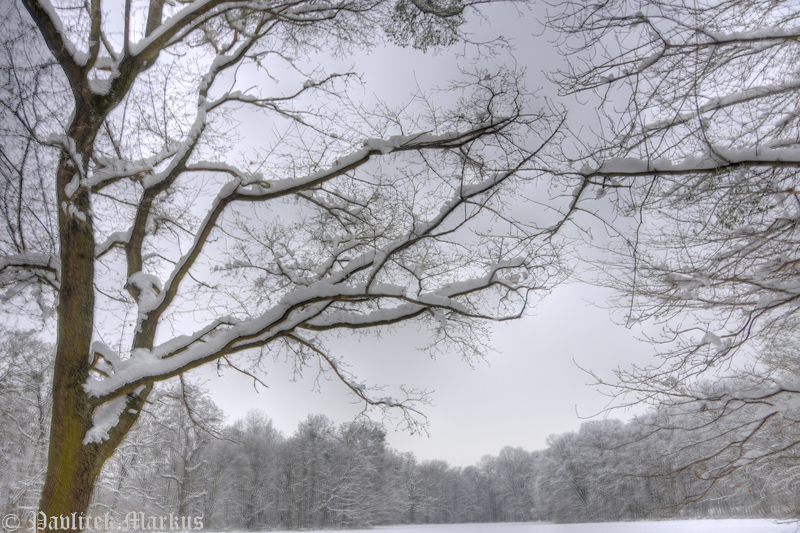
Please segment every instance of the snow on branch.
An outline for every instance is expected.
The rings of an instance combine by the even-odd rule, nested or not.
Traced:
[[[171,146],[162,148],[157,154],[139,161],[130,161],[109,157],[103,157],[97,158],[95,167],[91,175],[87,180],[87,184],[94,192],[101,191],[104,187],[121,179],[139,179],[154,173],[156,167],[166,160],[177,155],[180,145],[175,143]]]
[[[736,149],[714,145],[710,153],[699,155],[688,156],[680,162],[675,163],[665,158],[650,160],[631,157],[608,159],[599,168],[594,169],[587,165],[580,170],[580,174],[586,177],[603,176],[641,176],[657,174],[687,174],[714,171],[741,166],[768,167],[795,167],[800,165],[800,148],[781,148],[755,147]]]
[[[357,284],[335,283],[331,280],[320,281],[306,287],[299,287],[288,293],[275,305],[260,316],[248,320],[232,321],[217,322],[192,335],[175,339],[149,350],[136,349],[129,359],[117,365],[113,374],[103,379],[92,378],[85,385],[86,392],[102,401],[156,380],[164,379],[224,355],[263,345],[299,329],[321,330],[336,327],[373,327],[411,318],[430,308],[445,308],[458,313],[485,318],[492,318],[482,315],[475,315],[453,298],[485,289],[499,282],[495,274],[502,269],[519,267],[523,260],[499,262],[490,267],[486,275],[470,280],[448,284],[435,291],[421,294],[415,297],[407,295],[404,287],[386,284]],[[358,301],[362,299],[408,301],[393,308],[360,313],[326,312],[334,302]],[[360,260],[351,261],[348,265],[350,272],[368,267],[371,262],[369,254],[365,254]],[[136,282],[142,285],[153,282],[143,277]],[[348,277],[340,273],[339,278],[345,281]],[[147,307],[156,307],[154,302]]]
[[[37,25],[48,46],[63,68],[73,87],[77,86],[84,81],[83,68],[91,61],[88,53],[78,50],[74,43],[66,36],[63,24],[59,16],[49,0],[23,0],[24,5]]]
[[[198,161],[198,162],[186,165],[185,170],[196,172],[219,172],[229,174],[239,179],[243,184],[250,185],[255,184],[265,189],[270,187],[269,183],[264,180],[262,173],[252,173],[246,172],[234,166],[222,162],[204,161]]]
[[[779,39],[784,40],[795,40],[800,38],[800,28],[766,27],[751,30],[728,32],[721,32],[709,30],[703,30],[703,33],[712,39],[713,43],[726,44],[740,43],[754,41],[762,42],[763,41]]]
[[[216,329],[210,332],[207,327],[192,336],[180,338],[180,342],[171,341],[155,347],[151,350],[136,349],[120,369],[106,379],[91,378],[83,387],[89,396],[98,398],[100,403],[120,394],[135,390],[140,385],[171,377],[224,355],[252,347],[260,346],[293,330],[302,323],[323,311],[331,301],[323,301],[296,307],[285,303],[276,305],[272,309],[253,319],[239,322],[226,329]]]
[[[121,414],[125,411],[128,400],[127,394],[112,399],[105,403],[95,408],[93,415],[93,427],[88,430],[85,435],[83,440],[83,444],[100,443],[108,439],[110,430],[118,425]]]
[[[131,236],[132,228],[130,228],[126,231],[120,231],[114,232],[103,242],[95,246],[95,257],[100,258],[113,248],[119,246],[123,247],[129,243]]]
[[[2,301],[6,301],[18,293],[37,278],[42,278],[54,288],[58,288],[61,277],[61,266],[59,258],[51,255],[34,253],[23,253],[25,254],[9,255],[0,257],[0,284],[5,285],[16,283],[15,287],[2,297]]]
[[[118,353],[101,341],[94,341],[91,347],[89,361],[92,369],[107,378],[114,370],[122,366],[121,360]]]
[[[368,289],[363,285],[349,285],[320,282],[291,291],[276,305],[259,317],[241,321],[225,321],[226,328],[219,329],[223,322],[218,322],[190,336],[178,338],[156,347],[152,351],[139,349],[127,360],[118,365],[113,374],[104,379],[93,378],[84,386],[88,394],[103,399],[125,392],[129,392],[138,386],[172,376],[221,356],[265,344],[297,329],[329,329],[333,327],[372,327],[413,317],[432,307],[444,307],[459,312],[466,311],[451,298],[483,289],[496,282],[494,275],[499,269],[519,266],[519,261],[494,264],[486,276],[470,281],[450,284],[432,293],[425,293],[416,298],[405,297],[403,287],[382,284]],[[323,313],[334,302],[361,298],[378,299],[405,299],[418,302],[400,305],[396,307],[358,315],[334,312],[329,315]],[[364,259],[356,264],[364,265]]]
[[[239,199],[261,200],[291,194],[314,186],[346,173],[364,164],[373,156],[386,155],[398,152],[456,148],[485,135],[498,132],[511,124],[512,119],[502,118],[491,122],[482,124],[463,132],[454,132],[438,135],[426,133],[398,136],[393,136],[388,139],[368,139],[363,142],[362,148],[336,159],[331,167],[297,178],[287,178],[271,182],[269,191],[265,191],[259,186],[241,186],[235,192]],[[467,196],[481,191],[466,191]]]
[[[393,307],[358,313],[336,310],[323,313],[305,323],[302,327],[314,330],[324,330],[344,327],[354,329],[367,328],[398,323],[415,317],[430,309],[443,309],[467,316],[485,319],[498,319],[498,318],[471,310],[458,300],[457,297],[484,290],[501,282],[496,276],[497,272],[504,268],[511,268],[523,265],[522,259],[515,261],[505,262],[492,265],[484,276],[448,284],[432,292],[424,292],[415,296],[408,294],[392,294],[397,288],[386,294],[378,290],[365,291],[363,297],[391,297],[403,303]]]
[[[153,31],[149,35],[137,42],[130,45],[128,51],[131,57],[142,56],[151,56],[166,46],[179,34],[183,33],[189,28],[195,27],[198,21],[202,21],[205,15],[225,2],[221,0],[196,0],[187,4],[179,11],[164,21]],[[232,4],[228,9],[233,9]]]
[[[780,84],[771,84],[758,86],[719,97],[709,98],[707,102],[691,112],[678,113],[674,118],[643,125],[642,130],[646,132],[662,130],[685,123],[697,117],[729,107],[745,103],[760,98],[764,98],[794,91],[800,89],[800,79],[793,79]]]
[[[82,156],[78,153],[75,140],[67,135],[54,134],[49,136],[44,140],[44,144],[60,148],[68,154],[77,172],[71,183],[67,186],[71,188],[71,191],[66,191],[67,197],[71,197],[80,185],[85,184],[81,181],[85,178],[84,172]]]
[[[150,189],[155,188],[171,181],[185,169],[185,165],[199,141],[203,132],[207,125],[208,102],[203,99],[198,107],[196,118],[186,135],[183,141],[176,146],[171,160],[164,170],[146,175],[142,180],[142,184],[145,189]]]
[[[192,247],[177,263],[162,292],[148,309],[157,317],[161,315],[177,293],[178,286],[199,255],[219,217],[227,205],[236,200],[262,201],[299,192],[344,174],[366,163],[371,157],[395,152],[431,149],[446,149],[460,146],[490,132],[499,131],[509,124],[509,119],[500,119],[493,122],[480,125],[468,131],[434,135],[426,133],[403,136],[394,136],[387,140],[371,139],[365,141],[362,148],[336,160],[330,168],[298,178],[289,178],[268,183],[260,181],[244,185],[239,178],[229,182],[220,190],[205,218],[198,228]],[[495,186],[514,172],[500,174],[467,188],[460,194],[458,198],[475,196]],[[210,165],[209,169],[234,172],[241,172],[223,165]],[[451,211],[457,206],[457,200],[447,205]],[[437,223],[444,219],[443,211]]]

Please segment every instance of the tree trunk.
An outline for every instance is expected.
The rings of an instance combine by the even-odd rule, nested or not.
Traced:
[[[94,299],[93,285],[94,265],[94,239],[89,206],[89,194],[85,188],[79,188],[70,199],[64,190],[75,176],[85,172],[85,168],[79,170],[68,154],[62,151],[57,172],[57,190],[59,222],[61,270],[61,287],[58,306],[58,334],[52,391],[53,405],[52,409],[48,466],[40,507],[48,524],[37,524],[37,529],[50,529],[51,517],[70,516],[86,512],[101,464],[98,463],[99,444],[84,445],[83,440],[92,423],[93,406],[82,388],[89,376],[89,357],[93,325]],[[74,126],[69,133],[83,133],[83,139],[75,139],[79,153],[87,161],[95,135]],[[73,125],[80,124],[77,116]]]
[[[68,130],[69,142],[73,142],[78,161],[62,150],[58,166],[56,183],[61,271],[58,307],[58,334],[54,367],[52,396],[53,402],[47,472],[39,508],[37,531],[62,530],[61,523],[69,517],[70,530],[81,531],[79,517],[88,510],[95,483],[104,462],[114,451],[136,421],[152,385],[128,396],[128,402],[119,422],[109,433],[108,439],[100,443],[83,444],[87,433],[92,427],[95,404],[82,388],[90,376],[90,356],[94,319],[94,256],[95,244],[89,190],[81,186],[69,197],[66,190],[76,175],[85,177],[97,132],[105,115],[87,100],[78,98],[74,121]],[[141,340],[152,346],[152,337]]]

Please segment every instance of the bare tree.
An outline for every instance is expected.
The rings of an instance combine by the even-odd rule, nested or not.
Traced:
[[[553,236],[563,215],[550,216],[547,224],[531,222],[533,210],[518,210],[523,189],[541,179],[540,151],[557,133],[561,117],[546,107],[531,111],[517,73],[480,70],[454,85],[449,108],[418,95],[412,107],[371,109],[348,98],[348,87],[358,81],[353,73],[329,73],[309,65],[312,52],[343,53],[389,41],[425,49],[463,41],[462,23],[481,1],[430,2],[373,0],[126,2],[122,20],[117,24],[100,0],[5,3],[2,67],[3,185],[0,277],[7,309],[19,317],[56,315],[57,337],[48,471],[40,507],[47,517],[85,512],[100,469],[138,419],[156,383],[212,361],[256,376],[264,356],[290,355],[299,370],[314,363],[338,378],[368,407],[398,410],[411,428],[420,422],[416,404],[425,394],[411,390],[398,400],[364,385],[323,342],[328,331],[378,328],[413,320],[429,328],[436,343],[457,344],[469,358],[482,352],[486,321],[519,318],[536,294],[545,292],[563,276]],[[255,135],[239,123],[243,121],[269,125]],[[295,72],[279,80],[279,69]]]
[[[717,480],[749,464],[774,461],[795,452],[800,440],[795,429],[800,416],[796,406],[800,387],[796,355],[800,304],[800,174],[800,124],[797,111],[800,94],[795,59],[798,49],[798,12],[790,2],[727,0],[698,3],[678,0],[612,1],[600,3],[569,1],[551,15],[550,23],[559,33],[570,67],[556,76],[564,93],[593,91],[600,100],[602,138],[581,143],[577,152],[563,154],[587,193],[579,196],[577,209],[609,222],[603,202],[613,203],[617,213],[630,216],[612,224],[622,238],[604,267],[611,285],[619,289],[627,323],[661,324],[660,361],[651,366],[618,372],[617,392],[672,408],[671,416],[651,418],[653,430],[682,428],[694,433],[705,452],[677,468],[708,482],[686,498],[693,501],[707,496]]]
[[[126,439],[106,462],[96,485],[92,500],[93,510],[108,513],[120,520],[129,512],[134,511],[157,515],[162,515],[171,512],[180,517],[203,515],[204,499],[214,496],[215,484],[225,482],[224,476],[206,460],[211,443],[223,435],[221,431],[222,412],[210,399],[206,391],[182,377],[166,383],[158,401],[152,401]]]
[[[4,515],[15,514],[21,520],[26,520],[35,509],[44,476],[49,419],[51,405],[49,393],[51,385],[52,365],[54,347],[37,339],[34,333],[0,330],[0,495],[0,510]]]
[[[533,508],[531,482],[535,474],[534,461],[531,454],[521,448],[514,448],[507,446],[500,451],[497,460],[497,469],[501,479],[505,513],[504,521],[523,521],[530,520]]]

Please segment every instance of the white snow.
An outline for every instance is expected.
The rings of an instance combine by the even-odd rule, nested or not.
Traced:
[[[69,184],[68,183],[64,190],[67,198],[71,198],[77,191],[80,185],[80,176],[76,173],[73,177]]]
[[[640,72],[644,71],[655,63],[662,57],[662,52],[657,52],[659,53],[654,53],[647,57],[642,60],[636,68],[637,71]]]
[[[122,231],[114,232],[102,243],[95,246],[95,256],[98,257],[104,254],[114,245],[120,243],[125,244],[130,241],[133,227],[123,232]]]
[[[33,274],[28,274],[27,277],[13,286],[7,291],[0,296],[0,303],[5,303],[15,296],[21,292],[35,281]]]
[[[160,38],[166,33],[173,31],[174,27],[180,27],[186,19],[191,19],[195,12],[206,9],[211,0],[196,0],[187,6],[174,15],[166,19],[158,28],[145,38],[137,42],[130,45],[130,54],[135,56],[143,52],[149,46]]]
[[[85,66],[89,60],[89,55],[85,52],[76,49],[75,45],[67,36],[64,31],[63,23],[49,0],[39,0],[39,5],[47,14],[51,20],[56,31],[61,37],[64,48],[79,66]]]
[[[760,86],[751,87],[745,90],[731,93],[723,96],[711,98],[697,109],[680,113],[671,119],[659,121],[650,124],[646,124],[643,128],[644,131],[649,131],[661,129],[681,124],[688,121],[697,116],[731,106],[747,102],[753,99],[797,90],[800,86],[800,79],[796,78],[779,84],[771,84]]]
[[[94,68],[98,70],[112,70],[116,69],[116,61],[110,57],[102,56],[103,57],[98,57],[94,64]]]
[[[82,444],[98,443],[109,438],[108,431],[117,425],[120,416],[125,409],[128,397],[124,395],[113,399],[95,409],[93,415],[93,426],[86,434]]]
[[[564,524],[536,523],[496,523],[474,524],[405,525],[376,527],[370,531],[385,533],[790,533],[796,530],[795,525],[779,524],[767,520],[753,519],[729,519],[725,520],[681,520]],[[364,530],[339,530],[339,533],[363,533]]]
[[[65,206],[67,209],[69,215],[86,223],[86,218],[85,214],[79,211],[77,207],[74,204],[70,203]]]
[[[717,42],[747,41],[753,40],[776,39],[797,36],[800,32],[800,28],[766,27],[753,30],[727,33],[708,31],[705,32]]]
[[[131,275],[128,280],[130,284],[135,286],[139,289],[138,306],[137,331],[139,331],[142,322],[146,317],[149,312],[156,308],[159,302],[159,295],[161,291],[161,281],[157,276],[139,271]]]
[[[407,143],[415,140],[422,135],[417,135],[415,136],[391,136],[388,140],[376,139],[369,139],[364,142],[364,146],[371,150],[377,150],[384,154],[389,153],[401,147]]]
[[[153,292],[153,294],[161,290],[161,281],[157,276],[139,271],[131,275],[129,279],[130,283],[135,285],[143,292]],[[157,291],[153,291],[154,287]]]
[[[60,259],[56,256],[27,252],[22,254],[4,256],[0,258],[0,270],[10,267],[33,268],[46,268],[55,270],[60,278]]]
[[[702,340],[701,339],[701,344],[712,344],[717,347],[719,347],[723,344],[721,340],[718,336],[711,332],[706,332]]]
[[[119,366],[121,362],[117,352],[101,341],[97,340],[92,343],[90,351],[89,363],[93,362],[95,352],[102,357],[115,368]]]
[[[298,325],[321,313],[328,306],[326,302],[307,305],[287,318],[285,316],[292,306],[279,304],[262,315],[251,320],[239,323],[224,331],[209,332],[206,328],[190,336],[182,337],[180,343],[169,342],[154,348],[152,352],[141,349],[135,350],[130,359],[123,362],[123,366],[108,378],[100,380],[91,377],[84,385],[84,390],[91,396],[100,396],[112,393],[125,385],[146,377],[160,376],[173,372],[194,361],[219,354],[229,344],[235,345],[238,340],[244,338],[249,339],[243,343],[279,336],[283,331],[291,331]],[[201,339],[205,342],[196,342]]]
[[[41,285],[38,284],[33,286],[32,292],[35,298],[37,304],[42,314],[42,319],[47,320],[53,314],[55,310],[53,306],[48,304],[43,298],[42,289]]]
[[[760,296],[756,305],[756,309],[762,309],[766,308],[773,302],[774,298],[771,294],[765,293]]]
[[[393,296],[402,296],[404,292],[404,287],[395,284],[379,283],[373,283],[368,291],[366,286],[362,283],[350,285],[336,284],[331,283],[327,280],[317,281],[305,287],[300,287],[284,295],[280,302],[281,304],[290,305],[296,305],[305,301],[310,301],[322,299],[331,299],[340,297],[355,296],[359,296],[369,293],[378,295]]]
[[[462,304],[447,297],[432,293],[423,293],[418,296],[417,300],[426,305],[441,307],[447,307],[462,311],[466,311],[466,308]]]
[[[236,184],[244,183],[245,186],[250,186],[255,182],[259,182],[268,188],[270,186],[263,181],[263,173],[249,173],[225,163],[212,161],[199,161],[186,166],[187,170],[201,170],[215,172],[222,172],[227,173],[239,178],[240,182]]]
[[[101,95],[105,95],[109,94],[112,82],[112,78],[108,78],[104,79],[89,79],[89,85],[90,91],[94,94]]]
[[[767,147],[751,147],[739,149],[734,149],[721,146],[712,146],[713,153],[691,155],[679,162],[675,162],[662,158],[651,161],[634,158],[612,158],[605,162],[596,170],[591,173],[602,174],[635,175],[656,172],[689,172],[699,170],[713,170],[730,164],[747,163],[754,165],[761,163],[766,165],[775,164],[791,165],[800,164],[800,148],[785,148],[775,149]]]

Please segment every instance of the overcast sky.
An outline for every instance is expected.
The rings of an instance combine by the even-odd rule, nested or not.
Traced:
[[[455,352],[434,359],[418,348],[426,346],[427,337],[410,326],[379,338],[344,337],[332,345],[333,352],[349,361],[352,372],[369,385],[387,385],[387,394],[398,395],[400,385],[430,390],[435,404],[425,407],[430,436],[413,436],[389,427],[389,443],[400,451],[413,451],[420,460],[441,459],[459,467],[476,463],[484,454],[496,454],[506,445],[532,450],[545,448],[548,435],[577,430],[583,418],[601,413],[609,400],[595,389],[581,366],[611,379],[613,367],[629,367],[633,362],[648,363],[654,348],[635,339],[635,332],[615,324],[609,317],[609,311],[592,304],[603,305],[610,292],[575,282],[558,288],[531,315],[512,324],[497,324],[491,342],[496,352],[472,367]],[[323,413],[339,424],[353,419],[362,409],[341,383],[318,381],[313,369],[293,383],[292,366],[278,361],[268,366],[267,389],[254,390],[252,379],[229,372],[220,380],[208,368],[203,374],[217,404],[229,415],[229,422],[244,417],[249,409],[262,409],[287,436],[309,414]],[[459,76],[458,65],[469,66],[467,59],[455,57],[462,47],[434,55],[408,49],[389,48],[335,60],[320,54],[319,61],[328,72],[351,69],[364,75],[364,99],[372,97],[395,104],[405,101],[417,87],[427,91]],[[528,88],[540,88],[539,95],[553,97],[557,93],[541,72],[556,69],[561,60],[546,36],[533,36],[543,31],[536,18],[543,19],[543,12],[518,12],[514,6],[492,7],[484,21],[474,21],[470,27],[477,39],[489,39],[502,35],[513,40],[515,50],[497,58],[528,70]],[[584,120],[595,110],[571,101],[572,120]],[[611,416],[628,419],[631,412],[616,411]]]
[[[600,308],[610,292],[578,283],[560,286],[523,320],[495,325],[490,345],[495,349],[486,360],[470,365],[457,353],[440,354],[435,360],[423,348],[429,339],[410,325],[379,337],[343,337],[331,345],[333,352],[348,361],[354,374],[369,385],[386,385],[388,395],[400,396],[399,385],[429,390],[434,404],[422,408],[429,421],[429,436],[408,434],[387,425],[389,443],[402,452],[413,451],[420,460],[441,459],[459,467],[474,464],[485,454],[496,454],[506,445],[532,450],[544,448],[548,435],[577,430],[583,419],[601,413],[609,400],[590,385],[592,380],[579,366],[611,379],[613,368],[648,362],[653,352],[652,346],[636,341],[634,332],[613,323],[608,310]],[[269,363],[264,379],[270,388],[255,390],[252,379],[229,371],[220,379],[209,366],[199,371],[214,400],[234,422],[252,409],[262,409],[285,435],[289,435],[310,414],[324,414],[337,423],[352,421],[363,408],[341,382],[317,381],[317,373],[309,369],[302,378],[293,382],[292,366],[284,362]],[[356,87],[354,97],[396,105],[406,102],[417,89],[428,92],[459,77],[459,66],[469,68],[473,48],[456,47],[437,54],[390,47],[352,56],[331,58],[321,53],[315,58],[328,73],[352,70],[363,75],[363,89]],[[562,63],[547,35],[541,35],[543,12],[526,11],[508,4],[485,9],[486,19],[472,18],[469,28],[476,40],[490,40],[500,36],[511,39],[515,50],[502,54],[495,60],[526,69],[528,86],[542,97],[556,97],[556,89],[543,75]],[[595,117],[592,107],[561,100],[570,107],[573,122]],[[619,411],[610,415],[627,419],[632,413]],[[263,124],[252,124],[253,139]]]
[[[456,353],[439,356],[435,361],[416,347],[425,345],[426,337],[409,327],[380,338],[344,339],[334,346],[335,353],[345,356],[354,372],[369,385],[386,384],[388,393],[396,393],[398,386],[403,384],[433,391],[434,404],[423,408],[429,420],[429,436],[414,436],[389,428],[388,442],[400,451],[413,451],[420,460],[441,459],[459,467],[474,464],[485,454],[496,454],[506,445],[532,450],[544,448],[548,435],[577,430],[582,420],[602,411],[609,400],[590,385],[592,379],[576,365],[590,369],[609,379],[614,367],[647,362],[653,351],[652,346],[636,340],[632,331],[612,323],[608,311],[589,304],[585,300],[601,302],[607,295],[607,291],[580,284],[561,286],[537,308],[535,314],[511,324],[496,325],[492,342],[497,351],[473,368]],[[300,381],[292,382],[292,367],[278,361],[269,366],[266,381],[270,388],[255,392],[251,379],[228,371],[221,380],[211,372],[204,372],[215,401],[229,415],[229,421],[244,417],[248,410],[256,408],[264,411],[284,434],[289,435],[309,413],[322,413],[338,423],[351,421],[362,409],[341,383],[321,381],[318,391],[314,392],[316,373],[310,370]],[[610,416],[627,419],[631,412],[617,411]]]

